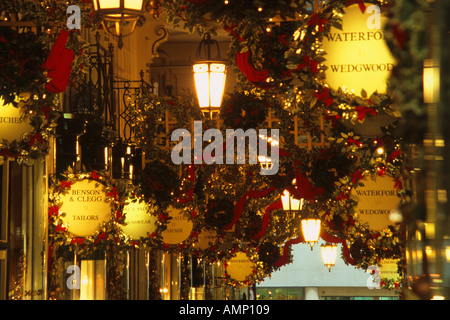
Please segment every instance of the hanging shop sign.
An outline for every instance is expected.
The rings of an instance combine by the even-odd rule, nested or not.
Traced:
[[[397,259],[383,259],[381,260],[380,273],[380,278],[390,280],[397,280],[401,277],[400,276],[398,272],[398,268],[399,260]]]
[[[65,213],[60,217],[67,226],[67,231],[77,237],[85,237],[93,235],[99,229],[100,225],[108,221],[112,215],[112,206],[110,198],[107,193],[105,184],[89,179],[85,179],[74,182],[71,186],[65,193],[60,195],[60,210]]]
[[[29,119],[25,117],[24,113],[25,109],[15,107],[11,104],[4,105],[4,102],[2,98],[0,98],[0,140],[6,139],[9,143],[15,140],[20,140],[26,134],[32,131],[34,128],[30,123]]]
[[[395,60],[392,55],[386,43],[384,31],[383,27],[387,19],[381,11],[381,7],[367,3],[365,11],[363,13],[358,4],[352,5],[344,9],[345,13],[342,18],[342,30],[332,27],[330,31],[323,40],[322,48],[327,54],[327,59],[325,63],[327,67],[326,74],[326,81],[330,87],[336,89],[341,88],[350,90],[354,89],[355,94],[360,94],[363,88],[369,96],[374,92],[382,93],[386,93],[386,83],[389,76],[394,67]]]
[[[236,281],[245,281],[249,279],[253,274],[257,267],[255,263],[251,261],[247,254],[243,252],[237,252],[235,256],[228,261],[226,267],[226,272],[230,278]]]
[[[198,240],[197,242],[193,244],[194,249],[198,249],[203,250],[207,249],[213,246],[217,243],[217,236],[218,236],[216,231],[212,229],[202,229],[198,234]]]
[[[370,229],[376,231],[381,231],[393,224],[392,223],[389,218],[390,212],[398,207],[400,203],[400,199],[395,188],[395,180],[389,176],[381,176],[375,175],[373,176],[367,176],[360,180],[363,185],[352,189],[351,194],[351,198],[357,202],[355,209],[356,217],[360,222],[364,222],[368,224]]]
[[[156,224],[158,220],[157,216],[151,215],[149,211],[149,207],[147,203],[143,201],[141,202],[135,201],[137,202],[131,202],[125,205],[123,209],[123,212],[125,216],[124,225],[121,225],[122,231],[133,240],[138,240],[142,238],[148,237],[149,234],[154,234],[157,230],[157,224]]]
[[[193,229],[193,223],[188,216],[183,210],[171,207],[168,208],[168,213],[170,220],[167,226],[167,229],[161,233],[162,239],[165,244],[171,245],[175,245],[179,244],[188,239]]]

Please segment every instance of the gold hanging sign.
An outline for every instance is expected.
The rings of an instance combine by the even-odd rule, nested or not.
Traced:
[[[382,14],[380,6],[367,3],[365,11],[361,12],[360,6],[357,4],[352,5],[344,9],[345,13],[342,17],[342,30],[332,27],[323,40],[321,48],[327,53],[327,59],[324,64],[328,67],[326,71],[326,81],[332,89],[345,88],[349,90],[353,89],[355,94],[360,94],[363,88],[369,96],[374,92],[385,93],[387,80],[394,66],[395,61],[385,41],[385,36],[383,28],[387,18]]]
[[[365,186],[359,186],[351,190],[351,198],[357,202],[355,209],[356,216],[358,221],[367,223],[370,229],[376,231],[382,231],[392,224],[389,218],[390,212],[395,209],[400,205],[401,200],[398,196],[395,187],[395,180],[389,176],[381,176],[375,175],[363,178],[359,181]]]
[[[108,221],[112,215],[112,208],[111,199],[108,195],[104,184],[94,180],[89,179],[85,179],[74,182],[68,190],[59,196],[60,204],[60,210],[65,213],[60,218],[67,227],[67,231],[77,237],[84,237],[91,236],[99,229],[100,225]]]
[[[138,240],[149,236],[157,231],[157,224],[156,224],[158,220],[157,216],[151,215],[149,211],[149,206],[146,202],[142,201],[142,202],[137,201],[135,202],[131,202],[125,205],[123,209],[125,216],[125,225],[121,226],[123,232],[133,240]]]

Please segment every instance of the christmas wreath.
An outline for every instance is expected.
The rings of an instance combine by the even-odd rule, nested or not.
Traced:
[[[220,116],[226,128],[241,128],[245,130],[252,128],[259,128],[266,118],[268,110],[272,103],[267,100],[252,93],[238,92],[234,92],[224,99],[221,107]]]
[[[178,190],[180,183],[177,173],[167,164],[159,160],[154,160],[151,162],[147,163],[142,171],[139,182],[140,192],[143,196],[144,200],[150,203],[155,202],[155,204],[162,208],[166,207],[170,204]]]
[[[229,224],[234,216],[233,211],[234,205],[229,199],[223,198],[217,198],[215,199],[210,199],[207,204],[207,208],[205,220],[206,225],[215,229],[220,232],[223,228]]]

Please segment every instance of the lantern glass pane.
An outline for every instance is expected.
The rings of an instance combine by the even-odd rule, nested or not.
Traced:
[[[200,108],[209,107],[209,83],[208,64],[197,64],[193,66],[194,72],[194,77],[197,94]]]
[[[120,8],[120,0],[98,0],[100,9],[105,9]]]
[[[305,241],[310,242],[317,242],[319,238],[320,232],[321,223],[320,219],[305,219],[301,221],[302,230]]]
[[[337,252],[337,246],[335,245],[324,245],[321,247],[322,251],[322,256],[324,264],[324,265],[329,266],[334,266],[335,264]]]
[[[211,72],[210,75],[210,99],[211,107],[220,107],[221,104],[224,91],[226,75],[222,72]]]
[[[140,10],[142,10],[143,2],[143,0],[125,0],[124,3],[124,5],[125,9]]]
[[[302,210],[303,199],[299,200],[293,198],[287,190],[284,190],[283,194],[281,197],[283,209],[284,210],[288,211],[289,210],[293,210],[297,211]],[[290,201],[290,205],[289,203]]]

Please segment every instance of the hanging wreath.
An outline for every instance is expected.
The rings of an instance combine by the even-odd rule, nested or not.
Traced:
[[[252,128],[258,128],[266,120],[268,109],[271,105],[269,101],[254,94],[241,92],[234,92],[225,98],[221,106],[220,117],[223,119],[225,127],[230,128],[241,128],[245,130]]]
[[[207,204],[207,209],[205,221],[206,225],[210,226],[219,231],[223,231],[221,230],[230,223],[234,215],[233,212],[234,205],[229,199],[223,198],[219,198],[215,199],[210,199]]]
[[[177,193],[180,183],[178,175],[169,165],[159,160],[154,160],[151,162],[147,163],[141,173],[139,185],[140,185],[140,190],[145,200],[150,203],[155,202],[159,207],[164,208],[172,202],[176,193]]]

